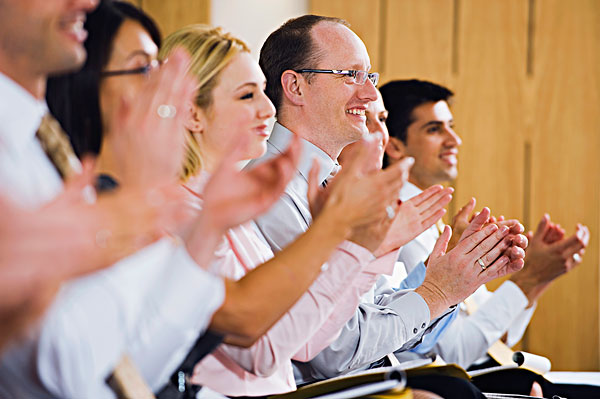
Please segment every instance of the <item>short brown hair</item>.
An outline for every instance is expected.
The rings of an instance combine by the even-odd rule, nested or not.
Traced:
[[[322,51],[316,47],[312,39],[311,30],[317,23],[325,21],[350,26],[345,20],[339,18],[313,15],[306,15],[286,21],[280,28],[270,34],[263,45],[260,52],[259,64],[266,78],[266,93],[278,111],[281,105],[282,97],[281,75],[284,71],[289,70],[307,69],[314,68],[322,55]]]

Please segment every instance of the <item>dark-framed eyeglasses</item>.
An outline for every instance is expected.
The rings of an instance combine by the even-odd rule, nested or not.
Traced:
[[[369,73],[368,71],[358,70],[338,70],[316,69],[299,69],[294,72],[301,73],[323,73],[330,74],[343,75],[351,77],[353,83],[361,85],[365,84],[368,78],[375,87],[378,84],[379,78],[379,73]]]
[[[147,64],[141,67],[130,69],[116,70],[102,71],[100,74],[101,77],[107,77],[129,75],[134,75],[138,74],[147,75],[153,70],[159,68],[162,63],[157,60],[152,60]]]

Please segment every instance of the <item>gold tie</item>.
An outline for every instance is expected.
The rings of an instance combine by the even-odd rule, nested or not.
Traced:
[[[82,169],[81,165],[72,148],[67,136],[56,119],[47,113],[43,118],[40,126],[36,134],[40,142],[42,147],[53,164],[61,176],[63,180],[67,180],[76,174],[81,173]]]
[[[48,157],[55,167],[63,180],[67,180],[75,175],[81,173],[82,167],[80,162],[73,150],[68,137],[61,127],[58,121],[51,114],[46,114],[43,118],[39,128],[36,134],[41,145]],[[142,398],[147,399],[154,398],[154,395],[132,362],[127,355],[123,355],[113,372],[111,380],[111,386],[119,398]]]

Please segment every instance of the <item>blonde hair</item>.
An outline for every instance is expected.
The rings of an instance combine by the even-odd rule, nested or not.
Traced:
[[[212,101],[212,92],[218,83],[218,79],[222,71],[237,54],[250,51],[246,43],[220,28],[201,24],[187,26],[178,30],[166,37],[159,52],[159,59],[165,59],[176,47],[182,47],[189,52],[191,59],[189,71],[195,75],[198,85],[195,100],[196,105],[206,111],[210,108]],[[202,168],[202,163],[199,144],[189,130],[186,139],[186,155],[181,176],[184,181],[198,173]]]

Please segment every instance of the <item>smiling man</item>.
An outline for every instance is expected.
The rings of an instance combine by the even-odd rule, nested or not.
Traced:
[[[275,252],[281,250],[313,222],[308,196],[310,171],[314,159],[320,165],[316,184],[326,186],[339,168],[337,158],[344,147],[368,134],[366,113],[370,103],[377,100],[378,74],[370,72],[370,60],[365,45],[342,19],[306,15],[287,22],[269,36],[262,48],[259,62],[267,79],[267,94],[276,107],[277,122],[268,141],[266,156],[249,164],[250,168],[280,153],[295,134],[302,139],[303,152],[296,176],[288,186],[282,198],[264,215],[257,219],[257,225]],[[346,244],[356,251],[368,251],[379,258],[362,270],[373,276],[371,286],[349,287],[362,297],[359,306],[335,340],[315,357],[315,347],[311,354],[299,353],[293,359],[304,362],[297,380],[302,382],[333,377],[349,371],[368,367],[372,363],[399,349],[405,350],[414,346],[442,320],[451,314],[458,297],[464,298],[483,282],[482,269],[466,258],[466,253],[441,255],[440,263],[430,262],[425,280],[419,288],[395,292],[384,285],[375,285],[380,274],[392,274],[397,254],[396,249],[416,236],[404,241],[399,239],[408,228],[390,229],[384,218],[376,224],[353,231]],[[411,386],[426,389],[443,385],[449,389],[442,396],[449,392],[457,398],[481,397],[481,393],[471,386],[460,381],[429,381]],[[387,218],[400,225],[402,211],[395,202],[388,207]],[[503,255],[506,264],[499,271],[502,275],[509,269],[520,268],[519,260]],[[382,252],[380,245],[391,237],[397,238],[396,245]],[[428,290],[433,286],[442,288],[444,300]],[[465,271],[479,272],[479,277],[460,275]],[[399,166],[395,165],[380,173],[389,173]],[[434,223],[433,218],[420,232]],[[346,317],[336,314],[331,317]],[[502,244],[497,248],[508,248]],[[374,184],[373,191],[379,190]]]
[[[445,361],[467,368],[484,356],[490,347],[501,338],[510,346],[515,345],[522,337],[535,309],[536,301],[556,277],[570,270],[579,263],[589,240],[589,232],[586,226],[578,225],[576,233],[569,237],[564,237],[564,231],[552,223],[546,214],[541,221],[535,233],[530,236],[531,243],[526,251],[524,268],[515,274],[492,293],[483,285],[462,305],[460,315],[436,339],[425,342],[411,352],[396,353],[400,361],[427,356],[432,352],[442,356]],[[386,164],[393,164],[407,155],[416,159],[409,175],[409,181],[401,190],[401,200],[406,201],[431,185],[446,183],[457,178],[458,154],[462,141],[454,129],[454,121],[450,107],[453,94],[449,89],[431,82],[416,80],[397,80],[385,84],[380,88],[385,105],[389,112],[387,121],[390,137],[386,150]],[[552,394],[579,397],[595,397],[594,388],[552,385],[535,374],[520,369],[519,371],[477,378],[473,380],[483,391],[524,394],[529,394],[533,380],[539,382],[547,396]],[[439,236],[438,228],[434,226],[403,247],[399,258],[409,273],[429,256]],[[460,231],[460,224],[464,225],[476,203],[472,199],[457,215],[452,229]]]

